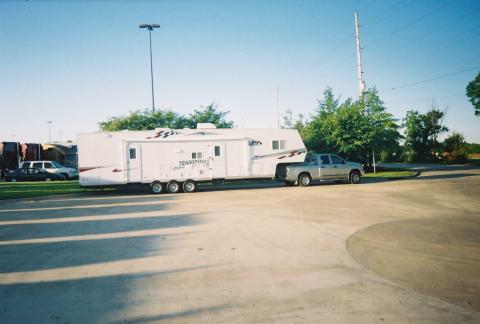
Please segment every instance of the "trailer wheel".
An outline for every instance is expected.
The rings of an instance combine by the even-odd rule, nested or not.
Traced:
[[[178,193],[180,189],[180,185],[175,181],[169,181],[167,185],[167,191],[170,193]]]
[[[152,193],[157,194],[158,194],[162,193],[164,189],[163,188],[163,184],[161,182],[155,181],[150,185],[150,189]]]
[[[300,186],[309,186],[311,182],[311,178],[309,174],[308,173],[304,173],[300,175],[298,179],[298,182]]]
[[[184,192],[189,193],[191,193],[195,191],[196,189],[196,184],[195,182],[191,180],[188,180],[184,182],[182,186]]]

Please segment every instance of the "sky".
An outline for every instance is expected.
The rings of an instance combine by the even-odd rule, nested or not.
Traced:
[[[156,109],[169,109],[185,114],[214,102],[239,127],[252,128],[277,127],[276,92],[278,86],[279,111],[292,110],[294,115],[311,116],[327,85],[343,99],[358,97],[358,89],[354,32],[354,10],[359,12],[364,77],[367,87],[376,87],[389,112],[401,120],[409,109],[425,112],[434,105],[447,112],[445,122],[451,131],[461,132],[469,142],[480,142],[480,117],[475,117],[473,107],[465,95],[465,86],[480,72],[480,1],[464,0],[300,1],[247,1],[220,0],[214,1],[0,1],[0,141],[45,142],[49,140],[48,120],[52,120],[51,129],[52,141],[75,140],[78,133],[98,131],[98,124],[112,116],[126,115],[132,111],[152,108],[148,32],[137,27],[143,23],[158,23],[162,28],[152,31],[152,42]]]

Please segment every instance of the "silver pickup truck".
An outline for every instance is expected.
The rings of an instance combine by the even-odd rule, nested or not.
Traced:
[[[295,185],[306,186],[310,185],[312,181],[341,180],[356,184],[360,182],[361,177],[364,173],[363,166],[359,163],[346,161],[337,155],[331,154],[316,154],[314,155],[308,155],[305,162],[297,164],[285,165],[277,174],[277,178],[284,181],[288,185]]]

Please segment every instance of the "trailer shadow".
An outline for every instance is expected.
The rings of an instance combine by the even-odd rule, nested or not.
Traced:
[[[7,323],[130,323],[155,322],[165,320],[194,320],[193,316],[218,312],[232,306],[227,304],[216,305],[207,307],[190,306],[186,303],[177,303],[174,308],[178,311],[167,310],[167,306],[151,296],[167,294],[162,288],[172,276],[179,274],[187,274],[216,266],[215,265],[179,268],[165,271],[133,273],[67,280],[59,280],[47,282],[21,283],[0,285],[0,298],[1,302],[0,317],[0,322]],[[143,293],[133,293],[140,288]],[[154,315],[147,310],[155,309]],[[178,297],[184,300],[188,295]],[[151,307],[140,307],[148,304]]]
[[[32,219],[69,218],[88,216],[100,216],[117,215],[133,213],[141,213],[167,210],[169,206],[175,199],[173,195],[167,195],[163,196],[109,196],[105,199],[99,199],[99,197],[86,197],[62,200],[57,200],[53,199],[40,202],[35,202],[29,201],[7,205],[0,210],[0,226],[2,221],[28,220]]]
[[[172,312],[172,308],[167,309],[147,295],[164,294],[163,287],[174,273],[195,271],[210,267],[207,263],[192,267],[179,268],[160,262],[161,258],[184,248],[182,242],[197,231],[195,227],[204,221],[196,214],[153,213],[145,216],[140,213],[146,210],[166,210],[170,201],[176,200],[173,195],[165,199],[160,199],[161,204],[149,204],[149,198],[159,201],[159,197],[111,196],[99,203],[88,202],[88,197],[71,198],[68,207],[63,200],[50,200],[42,211],[35,202],[15,204],[11,210],[2,210],[2,217],[11,221],[17,216],[33,218],[32,222],[0,224],[0,323],[24,323],[67,322],[90,323],[128,320],[133,312],[136,317],[132,321],[185,318],[217,309],[188,308],[183,305],[178,306],[178,312]],[[119,201],[128,202],[137,199],[142,205],[123,206],[112,211],[107,204]],[[135,307],[153,302],[157,312],[153,315]],[[78,211],[77,215],[93,216],[86,220],[64,219],[73,211]],[[121,213],[123,218],[101,219],[107,213]],[[39,214],[47,219],[41,223],[34,223]],[[133,307],[137,311],[129,312]],[[228,306],[220,305],[218,309]]]

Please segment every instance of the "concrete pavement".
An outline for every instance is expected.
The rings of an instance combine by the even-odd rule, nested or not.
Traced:
[[[473,253],[479,246],[478,240],[463,240],[468,227],[475,233],[480,226],[480,169],[467,169],[424,172],[421,177],[402,181],[364,183],[359,185],[336,184],[307,187],[255,186],[250,189],[228,190],[205,190],[192,194],[163,195],[125,194],[103,194],[0,203],[0,323],[116,323],[133,322],[278,322],[283,323],[354,322],[358,323],[413,322],[431,323],[480,322],[477,299],[468,298],[472,288],[477,289],[479,281],[469,274],[478,273],[478,259]],[[454,263],[459,259],[466,260],[464,273],[448,272],[459,268],[446,266],[441,274],[444,281],[452,280],[460,284],[430,290],[418,285],[420,277],[440,274],[435,269],[439,263],[405,260],[405,253],[419,246],[423,255],[449,255]],[[404,235],[395,235],[397,226],[368,231],[379,224],[401,224]],[[441,223],[454,217],[458,227],[451,231],[448,226],[432,227],[431,223]],[[383,247],[393,242],[399,253],[376,253]],[[427,268],[419,272],[414,263]],[[370,247],[359,242],[371,241]],[[419,243],[412,243],[412,234]]]

